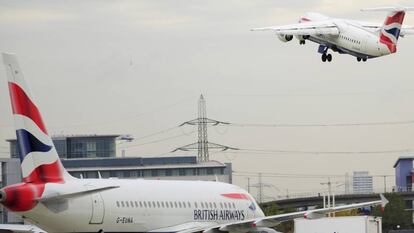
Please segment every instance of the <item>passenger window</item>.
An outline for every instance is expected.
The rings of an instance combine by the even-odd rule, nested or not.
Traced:
[[[197,202],[194,202],[195,208],[198,208]]]
[[[181,202],[178,202],[179,206],[179,208],[182,208],[182,206]]]
[[[213,204],[215,209],[217,209],[217,206],[215,202]]]
[[[187,203],[183,202],[183,208],[186,208],[186,204]]]
[[[227,203],[224,203],[224,206],[227,210]]]
[[[204,209],[204,203],[202,201],[201,204],[202,209]]]
[[[191,204],[192,203],[188,202],[188,207],[191,208]]]
[[[135,207],[138,208],[138,203],[139,202],[135,201]]]
[[[143,203],[145,208],[147,208],[147,202],[145,200],[144,203]]]
[[[157,208],[156,207],[155,201],[152,201],[152,204],[153,208]]]
[[[223,209],[223,205],[224,204],[220,203],[220,208]]]
[[[161,204],[162,208],[166,208],[164,206],[164,202],[162,200]]]
[[[129,202],[127,201],[125,203],[127,208],[128,206],[129,208]]]
[[[148,207],[151,208],[151,203],[152,202],[148,201]]]
[[[232,204],[234,209],[236,208],[235,203]]]
[[[174,202],[174,207],[177,208],[178,208],[177,203],[178,202]]]
[[[157,203],[157,207],[160,208],[160,204],[158,200]]]
[[[212,203],[210,201],[209,206],[211,210],[213,207]]]
[[[130,201],[130,206],[133,207],[134,207],[134,205],[133,201]]]
[[[173,202],[170,202],[170,208],[173,208]]]
[[[121,201],[121,206],[124,207],[124,201]]]
[[[119,201],[116,201],[116,204],[119,209],[120,206]]]

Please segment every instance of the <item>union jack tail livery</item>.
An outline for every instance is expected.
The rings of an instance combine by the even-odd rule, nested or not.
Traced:
[[[380,43],[384,44],[387,46],[391,53],[395,53],[397,50],[397,42],[400,35],[401,29],[405,14],[405,11],[393,11],[388,14],[383,26],[381,29],[380,34]]]
[[[17,61],[16,57],[11,54],[7,54],[3,53],[3,59],[6,69],[10,96],[16,132],[18,148],[20,156],[23,181],[25,183],[62,183],[66,179],[71,177],[65,170],[62,165],[52,141],[47,131],[39,110],[34,102]]]

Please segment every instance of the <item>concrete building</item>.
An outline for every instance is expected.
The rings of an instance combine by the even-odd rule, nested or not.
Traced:
[[[395,163],[393,167],[395,168],[396,185],[395,190],[396,191],[411,191],[412,189],[413,177],[413,161],[414,157],[400,157]]]
[[[109,178],[132,179],[137,178],[152,179],[183,180],[195,180],[216,181],[232,183],[232,167],[230,163],[223,163],[216,161],[210,161],[199,163],[196,156],[153,157],[116,157],[116,140],[119,135],[94,135],[90,136],[76,136],[52,137],[64,167],[75,177],[86,179],[91,178]],[[16,146],[16,140],[8,140],[10,144],[11,158],[0,160],[2,164],[2,181],[4,186],[16,183],[21,182],[21,170],[18,150]],[[21,223],[21,219],[13,214],[1,210],[1,216],[0,223]]]
[[[357,171],[353,172],[353,193],[356,194],[366,194],[373,193],[373,177],[369,175],[369,172],[367,171]]]

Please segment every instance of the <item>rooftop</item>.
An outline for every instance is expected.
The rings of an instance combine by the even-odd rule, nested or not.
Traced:
[[[393,167],[395,168],[401,160],[414,160],[414,156],[402,156],[398,158]]]

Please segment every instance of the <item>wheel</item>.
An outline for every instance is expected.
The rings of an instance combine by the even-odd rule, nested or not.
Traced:
[[[367,61],[367,58],[363,58],[362,61],[365,62]]]
[[[331,54],[327,54],[326,58],[328,62],[331,62],[332,60],[332,55]]]
[[[361,60],[361,58],[359,57],[357,57],[357,61],[360,62]]]
[[[324,52],[324,54],[322,54],[321,58],[323,62],[326,62],[327,58],[327,56]]]

